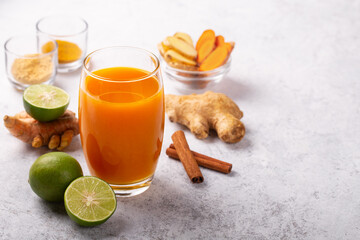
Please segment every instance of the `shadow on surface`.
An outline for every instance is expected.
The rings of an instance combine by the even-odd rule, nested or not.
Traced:
[[[207,193],[198,189],[207,187],[204,183],[191,185],[194,191],[200,191],[205,193],[189,196],[189,192],[184,190],[183,186],[175,186],[170,182],[156,177],[149,190],[140,195],[129,198],[117,198],[118,208],[112,217],[105,223],[97,227],[89,228],[82,228],[73,223],[72,228],[79,232],[87,238],[91,238],[102,239],[108,237],[114,237],[121,238],[125,232],[128,237],[140,232],[151,239],[154,230],[159,231],[164,231],[164,237],[167,233],[167,229],[173,226],[184,228],[198,225],[200,220],[204,225],[208,221],[213,222],[215,217],[220,214],[221,210],[204,204],[203,199]],[[182,222],[186,223],[186,226],[177,226]],[[168,223],[162,226],[153,223]],[[137,229],[138,226],[143,226],[144,229]],[[163,229],[155,229],[159,227]]]
[[[75,136],[72,140],[72,141],[69,146],[64,149],[65,152],[70,153],[75,152],[81,150],[82,146],[81,147],[80,135]]]
[[[217,85],[212,88],[211,90],[216,92],[220,92],[225,94],[234,100],[247,99],[251,98],[253,97],[255,93],[253,88],[248,85],[243,84],[240,80],[235,80],[234,78],[226,77],[224,80]]]
[[[63,202],[50,202],[40,199],[39,200],[39,208],[43,209],[45,212],[49,212],[49,210],[52,214],[56,214],[54,216],[60,215],[61,216],[67,216],[67,215],[64,204]]]
[[[245,136],[239,141],[241,142],[233,143],[225,143],[223,142],[219,139],[215,130],[210,130],[209,132],[209,136],[205,139],[199,140],[207,144],[213,144],[216,142],[220,142],[225,148],[233,150],[244,149],[250,150],[252,148],[252,144],[250,140],[247,136],[249,136],[250,130],[249,132],[247,128],[246,131]]]
[[[122,214],[116,214],[116,211],[107,221],[101,225],[96,226],[92,227],[84,227],[77,224],[69,219],[72,223],[71,224],[71,228],[76,232],[80,232],[84,237],[84,239],[103,239],[109,237],[115,237],[119,235],[120,235],[123,230],[123,229],[128,228],[130,227],[128,223],[124,220],[124,218]]]

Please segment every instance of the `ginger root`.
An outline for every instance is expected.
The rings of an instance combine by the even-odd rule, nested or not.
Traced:
[[[33,148],[38,148],[42,146],[47,145],[49,149],[53,149],[62,150],[70,144],[72,140],[73,136],[79,135],[79,129],[78,120],[75,116],[75,113],[69,110],[67,110],[62,116],[55,120],[50,122],[40,122],[34,119],[30,116],[24,111],[23,111],[13,116],[4,115],[4,124],[11,134],[24,142],[32,144]]]
[[[226,143],[235,143],[240,141],[245,134],[245,128],[243,124],[240,120],[243,115],[238,106],[228,97],[225,94],[208,91],[203,94],[194,94],[181,96],[173,95],[166,95],[165,100],[165,110],[168,115],[171,122],[177,122],[188,127],[197,138],[202,139],[208,137],[209,129],[214,129],[217,133],[219,138]]]

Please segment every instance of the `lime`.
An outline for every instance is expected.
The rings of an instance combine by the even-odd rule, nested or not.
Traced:
[[[116,199],[114,192],[108,183],[96,177],[88,176],[78,178],[71,183],[68,187],[65,192],[64,198],[65,208],[70,218],[80,225],[83,226],[95,226],[103,223],[110,218],[115,211],[117,206]]]
[[[23,97],[23,101],[24,107],[27,113],[35,119],[39,121],[44,122],[51,121],[56,119],[63,115],[67,108],[69,104],[70,98],[68,94],[63,90],[54,86],[41,84],[33,85],[27,88],[24,92]]]
[[[79,177],[84,176],[80,165],[76,159],[65,153],[61,152],[52,152],[43,155],[38,158],[33,164],[30,169],[29,176],[29,182],[32,189],[38,196],[47,201],[63,201],[65,191],[69,184],[75,179]]]

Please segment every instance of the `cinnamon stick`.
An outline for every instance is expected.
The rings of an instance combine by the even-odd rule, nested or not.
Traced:
[[[190,151],[192,152],[194,157],[200,167],[201,166],[210,169],[227,174],[228,173],[230,173],[232,168],[232,164],[213,158],[196,152],[194,151]],[[176,150],[174,145],[172,143],[166,150],[166,154],[170,157],[174,159],[179,160],[179,157]]]
[[[176,131],[172,136],[172,139],[178,155],[189,177],[193,183],[199,183],[203,182],[204,179],[202,174],[196,161],[191,151],[190,150],[183,131],[179,130],[180,131]]]

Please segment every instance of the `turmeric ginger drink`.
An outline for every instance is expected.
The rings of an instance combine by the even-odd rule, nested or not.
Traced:
[[[127,67],[117,66],[106,67],[101,61],[98,65],[93,63],[100,54],[104,51],[109,55],[114,54],[108,50],[114,48],[107,48],[93,52],[85,59],[79,93],[79,121],[82,147],[90,173],[104,180],[110,184],[118,196],[129,196],[138,194],[146,190],[150,185],[156,168],[157,162],[162,146],[164,126],[164,98],[163,87],[157,58],[147,51],[135,48],[135,54],[141,52],[147,60],[145,65],[137,64],[133,67],[125,62],[121,64]],[[118,51],[124,50],[129,53],[129,48],[113,47]],[[100,66],[100,69],[90,69],[95,66]],[[154,66],[146,67],[146,63]]]

